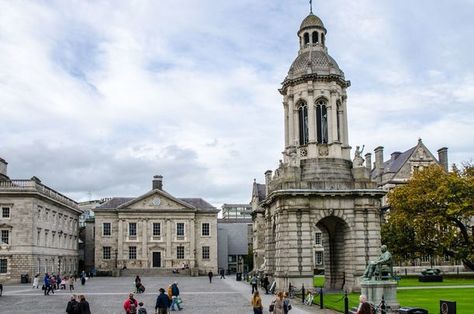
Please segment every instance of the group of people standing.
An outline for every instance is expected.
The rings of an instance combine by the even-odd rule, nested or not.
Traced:
[[[277,295],[275,299],[270,303],[269,311],[275,314],[286,314],[290,311],[292,307],[288,298],[288,293],[280,291]],[[252,288],[252,295],[251,303],[253,308],[254,314],[263,314],[263,309],[262,300],[259,293],[258,288],[258,284],[259,280],[257,276],[253,275],[250,281]],[[262,286],[265,290],[265,294],[269,294],[269,279],[266,274],[260,281]]]
[[[168,286],[168,292],[163,288],[159,288],[159,294],[156,300],[155,309],[155,313],[160,314],[165,314],[171,311],[182,310],[182,302],[180,297],[180,293],[177,282],[175,282]],[[144,306],[144,302],[138,302],[135,298],[133,293],[130,293],[128,298],[124,301],[123,306],[126,314],[147,314],[147,311]],[[139,281],[135,280],[136,286],[138,282],[141,285],[141,279],[137,276]]]
[[[73,294],[70,300],[67,305],[66,309],[66,313],[71,314],[91,314],[89,303],[86,300],[84,295],[79,295],[77,298],[77,296]]]
[[[43,283],[42,290],[44,291],[44,295],[48,295],[52,292],[54,295],[54,290],[63,289],[61,290],[66,290],[66,286],[69,285],[69,289],[70,291],[74,290],[74,285],[76,280],[73,275],[61,278],[59,274],[54,275],[46,273],[43,279]],[[39,288],[39,274],[36,274],[33,281],[33,288]]]

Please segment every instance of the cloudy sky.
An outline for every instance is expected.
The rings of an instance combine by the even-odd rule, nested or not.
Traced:
[[[218,207],[223,203],[249,203],[253,178],[262,183],[264,170],[276,168],[283,148],[283,110],[278,89],[297,53],[298,45],[296,33],[302,20],[308,13],[308,0],[244,0],[232,1],[198,0],[120,1],[0,1],[0,156],[9,161],[9,175],[13,178],[39,177],[46,184],[79,201],[112,196],[137,196],[149,191],[153,174],[163,174],[165,190],[178,197],[202,197]],[[442,146],[448,146],[450,163],[474,159],[474,18],[474,0],[411,1],[334,0],[315,2],[314,10],[328,28],[327,47],[352,84],[348,92],[350,139],[352,146],[365,144],[367,152],[380,145],[385,146],[385,158],[394,150],[406,151],[421,138],[434,154]]]

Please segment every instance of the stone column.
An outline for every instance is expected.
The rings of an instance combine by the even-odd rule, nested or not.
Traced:
[[[327,111],[328,113],[328,135],[329,133],[328,143],[332,143],[336,141],[337,139],[337,103],[336,105],[337,98],[337,94],[335,91],[331,91],[330,96],[330,104]]]
[[[349,145],[348,138],[348,128],[347,109],[347,97],[343,97],[342,100],[342,108],[343,112],[342,116],[341,125],[342,130],[341,131],[342,141],[344,145]]]
[[[195,233],[195,220],[193,219],[188,221],[190,227],[188,233],[190,245],[190,265],[188,265],[192,268],[195,267],[196,257],[196,241],[198,237]]]
[[[167,267],[172,267],[171,263],[172,255],[172,245],[171,247],[172,239],[172,234],[171,221],[170,219],[166,219],[166,254],[165,252],[166,259],[168,264]]]
[[[308,131],[309,135],[308,139],[309,143],[313,143],[316,142],[316,121],[315,116],[316,118],[316,113],[313,93],[309,94],[308,95],[307,101],[308,115]]]
[[[123,240],[124,236],[123,231],[123,219],[119,219],[118,222],[118,233],[117,237],[118,237],[117,241],[118,245],[118,253],[117,258],[119,261],[123,259]]]
[[[294,98],[289,96],[288,101],[288,144],[289,146],[293,146],[296,144],[296,140],[294,134],[295,129],[294,116],[294,109],[295,111],[294,104]]]
[[[290,147],[289,132],[289,109],[288,102],[286,99],[283,103],[284,109],[284,125],[285,143],[285,147],[286,149],[289,145]]]
[[[147,268],[149,267],[148,258],[148,219],[143,219],[145,220],[142,220],[142,246],[142,259],[143,259],[142,263],[142,267],[146,267]]]

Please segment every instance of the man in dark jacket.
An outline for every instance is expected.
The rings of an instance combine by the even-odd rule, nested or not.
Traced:
[[[165,293],[165,290],[162,288],[159,289],[160,293],[159,296],[157,298],[155,307],[155,311],[159,314],[166,314],[167,312],[167,310],[170,305],[170,301],[168,297]]]
[[[66,310],[66,313],[71,314],[79,314],[79,302],[77,302],[76,297],[76,295],[72,295],[71,298],[72,299],[68,302]]]

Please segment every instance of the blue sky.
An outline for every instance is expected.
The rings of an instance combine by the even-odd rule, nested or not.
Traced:
[[[137,196],[150,190],[152,175],[163,174],[165,190],[178,197],[202,197],[217,206],[223,203],[249,202],[253,178],[262,183],[264,170],[276,168],[283,149],[283,110],[278,89],[297,53],[298,45],[296,33],[302,20],[308,13],[308,1],[205,1],[164,0],[158,1],[0,1],[0,156],[9,161],[9,175],[13,178],[39,177],[46,184],[78,200],[115,196]],[[352,84],[348,91],[349,135],[352,146],[365,144],[367,152],[382,144],[387,159],[391,152],[408,150],[420,137],[435,155],[439,147],[448,146],[450,163],[473,160],[474,78],[474,0],[413,1],[336,1],[314,2],[314,11],[323,21],[328,30],[327,47]]]

